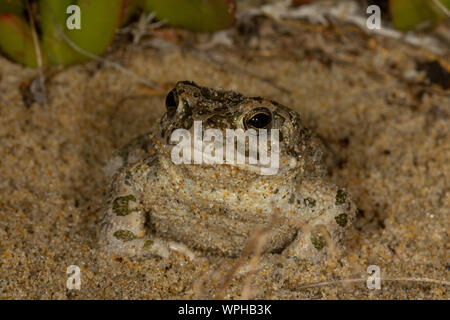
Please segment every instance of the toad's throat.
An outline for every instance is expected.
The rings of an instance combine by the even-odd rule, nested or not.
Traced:
[[[182,208],[173,211],[170,222],[164,214],[158,213],[152,214],[150,223],[150,227],[156,235],[169,239],[187,244],[192,247],[201,250],[232,257],[239,256],[247,246],[255,231],[255,227],[259,225],[265,228],[269,223],[270,218],[266,215],[254,216],[248,219],[242,219],[242,213],[237,213],[227,212],[227,219],[222,219],[224,214],[224,208],[215,207],[211,208],[194,209],[186,207]],[[268,234],[268,238],[265,245],[265,252],[280,252],[291,243],[297,234],[298,230],[294,227],[286,224],[280,225],[271,228]],[[176,214],[173,212],[181,212],[188,209],[192,212],[189,222],[185,221],[185,216]],[[191,236],[196,233],[196,237]],[[168,212],[165,214],[172,214]]]

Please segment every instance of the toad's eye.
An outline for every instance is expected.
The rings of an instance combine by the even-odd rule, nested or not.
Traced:
[[[265,108],[260,108],[256,110],[255,110],[249,115],[246,117],[245,122],[246,128],[251,128],[260,129],[267,128],[271,122],[272,120],[272,116],[270,110],[269,110]]]
[[[177,109],[179,100],[175,89],[173,89],[173,90],[169,92],[166,98],[166,104],[167,112],[169,116],[173,116],[175,113]]]

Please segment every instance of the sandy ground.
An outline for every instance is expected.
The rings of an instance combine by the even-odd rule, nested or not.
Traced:
[[[449,263],[450,95],[448,90],[427,83],[425,73],[418,70],[419,62],[436,60],[432,53],[393,40],[368,36],[353,26],[322,27],[294,21],[275,23],[261,17],[231,33],[232,47],[212,43],[210,38],[166,29],[157,33],[159,41],[145,41],[138,46],[122,45],[120,41],[106,58],[119,63],[144,78],[168,90],[177,80],[190,79],[202,85],[235,89],[249,95],[263,95],[279,101],[299,111],[307,124],[325,141],[330,180],[349,189],[360,210],[353,233],[348,235],[346,252],[315,265],[299,261],[285,261],[278,255],[267,255],[262,258],[264,264],[252,276],[240,271],[222,291],[223,278],[238,260],[211,256],[193,263],[175,254],[168,259],[157,258],[144,261],[132,261],[102,253],[97,246],[101,203],[108,184],[103,168],[114,149],[143,132],[163,113],[164,95],[139,83],[129,76],[103,63],[92,62],[47,75],[48,107],[30,102],[24,84],[36,77],[36,71],[23,68],[0,57],[0,296],[4,299],[176,299],[209,298],[219,294],[226,298],[302,299],[449,299]],[[369,290],[365,282],[368,265],[379,265],[383,279],[380,290]],[[74,264],[81,268],[81,290],[68,290],[66,268]],[[301,285],[327,281],[337,282],[306,288]],[[362,279],[351,284],[339,282],[343,279]],[[450,63],[448,54],[439,58],[442,63]]]

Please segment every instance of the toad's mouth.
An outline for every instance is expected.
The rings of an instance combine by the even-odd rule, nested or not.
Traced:
[[[225,133],[218,129],[209,128],[204,130],[200,121],[194,123],[193,132],[183,129],[178,129],[172,132],[170,140],[174,145],[171,149],[171,156],[173,164],[186,164],[231,165],[244,167],[249,170],[254,170],[262,175],[273,175],[278,173],[280,153],[280,148],[279,129],[250,129],[245,131],[242,129],[226,129]]]

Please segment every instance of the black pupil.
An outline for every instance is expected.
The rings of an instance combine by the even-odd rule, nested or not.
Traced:
[[[248,120],[248,125],[255,128],[264,128],[269,124],[271,120],[271,116],[269,114],[265,113],[259,113],[255,115]]]
[[[175,111],[178,105],[178,98],[173,89],[172,91],[170,91],[166,98],[166,107],[168,110],[169,111]]]

